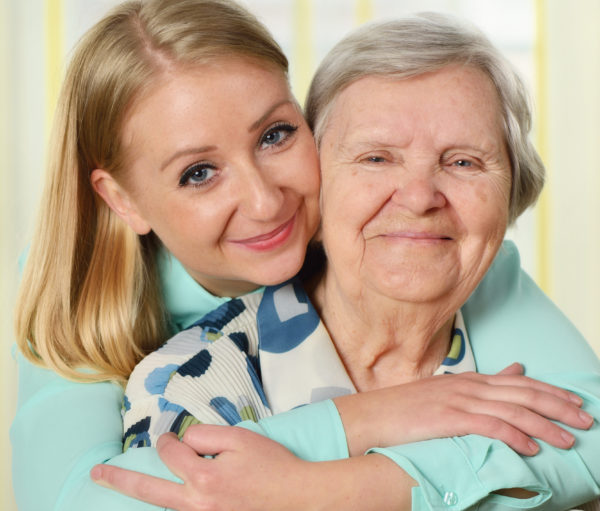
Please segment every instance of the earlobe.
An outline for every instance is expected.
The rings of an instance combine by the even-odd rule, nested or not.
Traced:
[[[142,235],[148,234],[151,230],[150,226],[139,213],[130,198],[128,194],[117,182],[110,173],[102,169],[94,169],[90,176],[90,181],[92,186],[95,191],[117,215],[131,227],[137,234]]]

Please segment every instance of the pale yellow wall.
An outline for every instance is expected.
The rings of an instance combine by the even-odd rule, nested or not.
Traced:
[[[10,129],[12,86],[9,75],[11,52],[11,34],[9,24],[9,1],[1,1],[0,6],[0,509],[10,511],[15,509],[12,494],[10,472],[10,448],[8,436],[9,422],[7,418],[12,416],[14,410],[16,375],[15,367],[8,353],[12,337],[11,319],[16,283],[13,252],[11,246],[14,230],[13,204],[10,198],[14,185],[13,173],[11,172],[13,161],[11,147],[12,138]]]
[[[571,2],[560,0],[546,0],[545,7],[548,60],[546,81],[548,102],[548,156],[550,201],[550,292],[553,298],[585,335],[600,354],[600,109],[600,2],[596,0],[579,0]]]

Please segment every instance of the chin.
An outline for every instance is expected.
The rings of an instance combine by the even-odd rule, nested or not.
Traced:
[[[268,274],[264,274],[261,279],[260,277],[257,281],[266,286],[276,285],[284,282],[289,280],[296,275],[297,275],[301,267],[301,262],[295,265],[284,271],[270,272]]]
[[[393,299],[404,302],[415,303],[421,303],[437,301],[440,297],[445,296],[455,287],[456,282],[452,279],[445,280],[441,274],[438,278],[421,278],[417,277],[413,274],[389,274],[383,275],[373,276],[372,281],[373,285],[381,294]]]

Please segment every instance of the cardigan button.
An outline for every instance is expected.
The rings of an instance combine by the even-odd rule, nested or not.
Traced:
[[[457,504],[458,502],[458,496],[453,492],[449,491],[444,494],[444,496],[443,501],[446,506],[453,506]]]

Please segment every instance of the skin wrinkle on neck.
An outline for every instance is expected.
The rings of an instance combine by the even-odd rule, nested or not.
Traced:
[[[452,307],[439,303],[432,305],[400,303],[391,299],[379,297],[365,289],[360,289],[357,300],[347,295],[336,280],[333,270],[328,269],[311,297],[357,390],[364,391],[407,382],[431,376],[448,354],[454,317]]]

